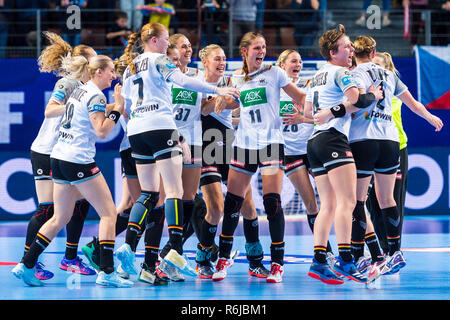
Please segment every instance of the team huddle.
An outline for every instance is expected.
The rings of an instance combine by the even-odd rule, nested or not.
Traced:
[[[394,186],[400,158],[399,133],[393,119],[393,102],[400,100],[439,131],[443,125],[442,121],[428,112],[423,105],[414,99],[398,76],[388,53],[376,53],[376,41],[371,36],[360,36],[351,42],[342,25],[323,34],[319,40],[320,52],[326,62],[311,79],[301,78],[302,60],[297,50],[284,50],[274,66],[264,64],[266,42],[262,33],[250,32],[243,35],[239,45],[243,66],[231,75],[226,75],[226,57],[222,48],[212,43],[198,52],[204,69],[190,68],[192,49],[189,40],[182,34],[169,35],[168,30],[160,23],[149,23],[129,38],[124,54],[116,61],[83,45],[72,48],[56,34],[45,32],[51,44],[44,49],[38,61],[41,72],[55,72],[59,78],[45,112],[45,119],[31,149],[31,159],[39,205],[28,226],[23,259],[11,272],[29,286],[40,286],[54,275],[37,259],[63,227],[67,230],[66,251],[59,268],[87,275],[97,274],[96,284],[104,286],[132,287],[131,275],[138,275],[137,280],[154,285],[164,285],[171,281],[184,281],[186,276],[223,281],[239,252],[233,249],[233,237],[242,213],[249,275],[277,284],[283,280],[285,218],[281,202],[281,193],[284,174],[289,178],[304,202],[310,227],[314,237],[314,258],[307,275],[330,285],[343,284],[346,278],[367,285],[384,274],[396,273],[406,265],[401,249],[401,214],[394,197]],[[122,200],[116,209],[109,187],[94,159],[97,139],[106,137],[119,121],[125,133],[120,148],[123,178]],[[252,199],[251,178],[259,168],[262,178],[263,203],[270,231],[270,270],[263,265],[264,249],[259,239],[258,216]],[[383,255],[373,224],[364,207],[370,184],[374,187],[384,223],[386,242]],[[76,255],[85,219],[91,205],[100,216],[98,236],[81,248],[89,264]],[[184,242],[195,233],[198,241],[194,268],[183,253]],[[142,235],[145,243],[145,256],[140,272],[136,266],[136,249]],[[119,82],[114,88],[114,102],[108,104],[104,92],[117,78]],[[338,254],[334,253],[328,239],[334,222]],[[165,221],[168,227],[169,241],[159,250]],[[125,230],[125,243],[115,250],[115,237]],[[320,200],[320,209],[309,177],[313,176]],[[216,243],[217,228],[221,222],[221,232]],[[120,264],[114,268],[114,251]],[[221,184],[226,184],[227,191],[224,197]],[[363,254],[366,245],[371,256]],[[202,214],[199,204],[206,208]]]

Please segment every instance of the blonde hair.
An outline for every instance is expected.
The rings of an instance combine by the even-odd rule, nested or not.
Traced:
[[[91,78],[95,78],[94,77],[98,69],[104,70],[111,61],[112,64],[112,60],[109,56],[103,55],[99,55],[97,56],[92,58],[89,63],[88,66],[88,71]]]
[[[199,57],[202,61],[202,62],[206,60],[206,58],[210,55],[212,51],[218,49],[222,50],[222,47],[216,44],[211,44],[203,48],[199,51]]]
[[[339,24],[336,29],[329,30],[322,35],[319,39],[319,47],[321,55],[328,61],[332,59],[331,58],[330,51],[336,52],[338,49],[338,42],[341,37],[345,35],[345,27],[341,24]]]
[[[242,48],[244,48],[248,49],[253,41],[258,38],[261,38],[265,40],[264,36],[260,33],[251,31],[253,32],[247,32],[242,38],[239,45],[239,49],[243,60],[243,65],[242,69],[244,73],[244,81],[248,81],[251,79],[248,75],[249,71],[248,66],[244,53],[242,52]]]
[[[125,71],[128,66],[128,60],[126,55],[124,53],[123,55],[113,61],[115,72],[118,77],[122,78],[123,75]],[[138,55],[139,54],[135,52],[131,52],[131,58],[134,60]]]
[[[189,42],[189,40],[185,35],[180,33],[176,33],[169,37],[169,41],[170,45],[172,45],[176,47],[177,43],[178,42],[180,38],[184,38],[188,40]]]
[[[372,53],[376,48],[376,41],[370,36],[358,36],[353,43],[353,44],[355,51],[355,56],[358,58],[370,58],[370,57]]]
[[[132,74],[136,74],[136,68],[133,62],[132,51],[137,41],[140,39],[143,44],[145,43],[153,37],[159,37],[165,29],[167,31],[166,27],[159,23],[153,22],[144,25],[141,29],[140,33],[135,33],[131,34],[128,40],[128,44],[125,50],[125,55],[127,59],[130,70]]]
[[[384,64],[386,69],[392,72],[398,76],[399,76],[399,73],[397,69],[396,69],[392,59],[392,56],[387,52],[378,52],[374,55],[379,58],[383,59]]]
[[[281,65],[286,62],[286,61],[288,57],[291,53],[298,53],[300,55],[298,52],[298,51],[291,49],[286,49],[280,54],[276,62],[276,66],[280,67],[281,69]]]
[[[40,72],[54,72],[59,77],[68,75],[74,73],[71,77],[79,80],[80,71],[87,65],[87,60],[90,56],[90,50],[94,50],[90,47],[85,45],[80,45],[73,48],[56,33],[45,31],[43,34],[50,44],[42,51],[38,59],[38,63]],[[85,60],[78,58],[74,60],[74,58],[79,56],[85,58]],[[73,62],[75,66],[71,66]]]
[[[61,69],[64,71],[65,75],[68,79],[75,80],[81,80],[81,79],[86,71],[89,62],[88,61],[84,56],[76,56],[72,57],[69,55],[62,59]]]
[[[171,43],[167,49],[167,55],[170,55],[174,50],[178,50],[176,46],[172,44]]]

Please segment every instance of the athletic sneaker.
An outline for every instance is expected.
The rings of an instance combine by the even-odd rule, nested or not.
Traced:
[[[401,251],[396,251],[392,256],[388,256],[387,258],[387,262],[383,271],[382,272],[383,275],[389,275],[397,273],[402,268],[406,265],[406,262]]]
[[[98,238],[94,237],[93,238],[93,239],[90,243],[85,246],[81,248],[81,250],[87,259],[91,267],[98,272],[100,271],[99,264],[100,264],[99,259],[100,261],[99,255],[100,257],[99,250],[99,243]]]
[[[282,265],[278,264],[279,263],[272,262],[271,264],[271,268],[270,273],[267,278],[266,281],[266,282],[271,283],[278,283],[282,282],[282,277],[284,273],[284,269]]]
[[[185,255],[181,255],[175,250],[173,249],[172,248],[164,258],[164,262],[165,261],[172,266],[177,268],[184,275],[196,277],[197,275],[194,268],[191,267],[189,263],[187,258]]]
[[[176,282],[181,282],[185,280],[184,276],[181,274],[177,268],[172,266],[164,260],[163,259],[160,263],[159,268],[160,271],[168,277],[171,281]]]
[[[333,271],[354,281],[361,283],[367,283],[368,279],[364,275],[360,273],[353,261],[355,260],[353,258],[351,262],[346,262],[339,256],[338,256],[335,264],[332,268]]]
[[[11,271],[16,278],[20,279],[26,284],[30,286],[43,286],[43,283],[36,277],[35,272],[35,268],[28,268],[22,263],[18,263]]]
[[[96,281],[96,284],[109,287],[130,287],[134,286],[132,281],[121,278],[116,271],[113,272],[107,275],[104,271],[100,271],[98,274]]]
[[[123,270],[122,265],[121,263],[120,263],[117,268],[117,270],[116,270],[119,276],[124,279],[129,279],[130,277],[130,275],[126,272]]]
[[[138,277],[138,280],[144,282],[154,285],[167,285],[169,279],[160,277],[160,273],[157,272],[157,267],[153,270],[150,268],[144,263],[142,263],[141,266],[142,268],[140,273]]]
[[[368,279],[369,283],[375,281],[378,277],[382,275],[382,272],[385,267],[386,263],[387,263],[387,259],[383,258],[383,260],[379,261],[376,262],[371,264],[371,267],[368,274]]]
[[[66,271],[80,274],[85,275],[93,275],[97,273],[93,270],[94,269],[89,268],[86,264],[82,262],[82,260],[78,255],[75,259],[71,260],[69,260],[64,257],[61,261],[59,265],[59,268]]]
[[[39,262],[37,262],[35,266],[35,274],[37,279],[42,280],[47,280],[51,279],[54,275],[51,271],[47,270],[44,269],[45,265],[43,263]]]
[[[331,252],[327,252],[326,256],[327,264],[328,264],[331,269],[332,267],[336,262],[336,259],[333,253]]]
[[[122,267],[123,270],[130,275],[137,275],[137,271],[134,263],[135,261],[135,254],[131,249],[130,245],[126,243],[125,243],[116,251],[117,259],[121,261]]]
[[[214,273],[214,268],[213,264],[209,261],[208,260],[209,263],[204,262],[200,264],[201,263],[197,264],[196,270],[199,277],[199,278],[204,279],[211,279]]]
[[[355,21],[355,24],[359,26],[364,26],[366,21],[366,20],[365,16],[361,16],[360,18]]]
[[[259,262],[253,266],[249,266],[249,270],[248,271],[249,275],[254,277],[261,278],[266,278],[269,276],[270,272],[268,269],[266,269],[264,265],[260,262]]]
[[[371,257],[361,256],[355,264],[360,273],[363,273],[370,267],[371,263]]]
[[[216,266],[216,271],[213,275],[212,278],[213,281],[222,281],[227,275],[227,270],[234,264],[234,260],[233,259],[219,258],[217,263]]]
[[[308,274],[308,276],[321,281],[326,284],[333,285],[339,285],[344,283],[344,279],[333,272],[330,267],[328,263],[321,263],[317,262],[317,260],[313,258],[313,261],[310,267]]]

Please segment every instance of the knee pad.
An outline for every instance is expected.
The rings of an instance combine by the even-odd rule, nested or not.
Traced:
[[[263,202],[264,206],[267,216],[268,219],[274,219],[281,215],[283,215],[283,212],[281,204],[281,198],[279,194],[274,193],[270,193],[263,196]]]
[[[228,191],[225,197],[224,209],[224,213],[239,213],[241,209],[244,198],[241,197],[233,194],[229,192]]]
[[[143,191],[142,190],[141,195],[138,199],[137,202],[141,203],[146,209],[151,210],[155,207],[159,199],[159,192],[155,192]]]
[[[90,208],[90,203],[85,199],[81,199],[76,202],[74,210],[73,217],[80,218],[81,220],[85,220],[87,216],[88,212]]]
[[[35,214],[32,218],[39,222],[42,225],[46,222],[53,216],[54,210],[54,203],[40,203]]]

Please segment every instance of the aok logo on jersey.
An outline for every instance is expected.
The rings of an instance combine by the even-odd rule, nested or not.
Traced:
[[[282,116],[286,114],[293,114],[294,112],[294,102],[290,101],[280,101],[279,115]]]
[[[194,91],[182,89],[180,88],[172,88],[172,103],[175,104],[182,104],[191,105],[195,106],[197,101],[198,93]]]
[[[266,88],[257,88],[248,90],[241,92],[240,99],[244,107],[267,103],[266,90]]]

